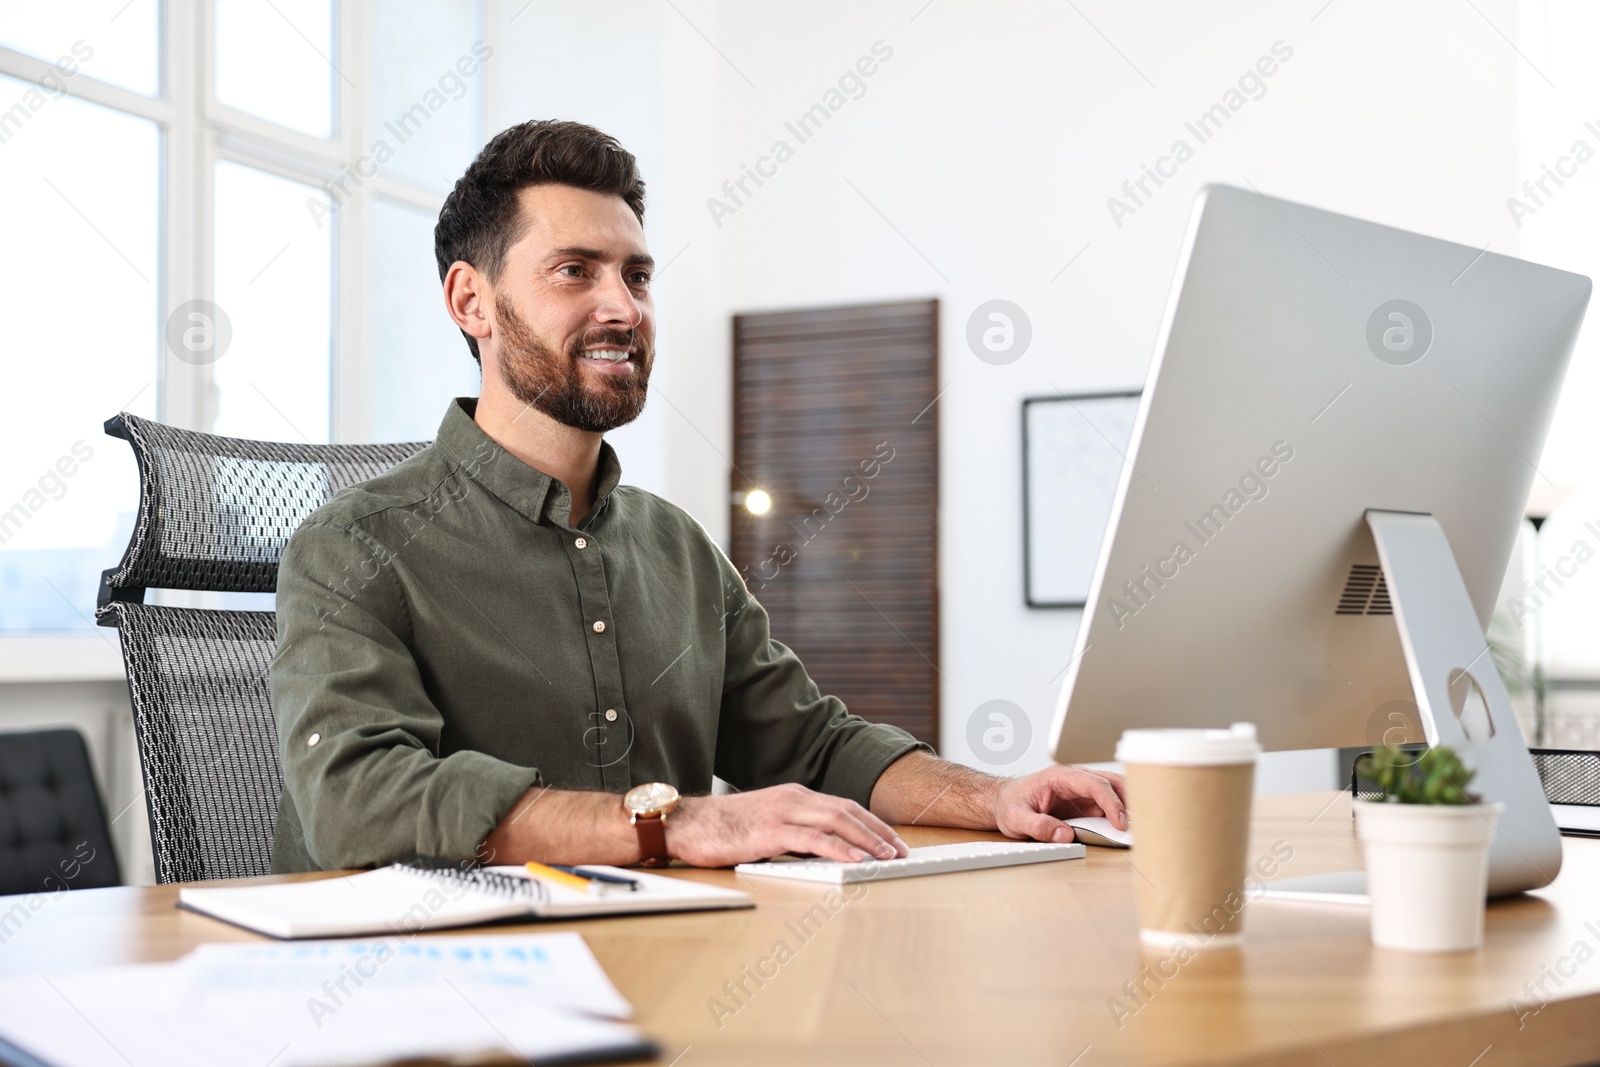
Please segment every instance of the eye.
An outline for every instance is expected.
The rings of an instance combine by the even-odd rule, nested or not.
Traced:
[[[645,286],[649,284],[651,280],[651,275],[649,271],[643,270],[638,270],[629,275],[629,283],[638,286]]]
[[[571,263],[557,268],[558,272],[565,273],[570,277],[582,277],[584,270],[583,264]]]

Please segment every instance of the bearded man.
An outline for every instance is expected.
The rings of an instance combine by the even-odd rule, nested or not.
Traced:
[[[655,356],[651,258],[643,235],[644,189],[634,158],[611,137],[580,123],[539,121],[508,128],[487,145],[446,199],[434,236],[445,306],[482,370],[481,396],[452,400],[433,444],[379,477],[339,493],[297,529],[281,562],[277,599],[279,647],[269,674],[285,778],[272,853],[276,872],[371,866],[416,853],[462,861],[724,866],[797,851],[853,863],[906,855],[895,822],[1000,830],[1013,838],[1071,841],[1065,816],[1102,815],[1127,826],[1119,776],[1057,765],[1015,780],[992,777],[944,760],[897,727],[867,722],[818,690],[793,652],[770,636],[767,615],[718,546],[686,511],[622,481],[618,457],[602,436],[641,413]],[[713,796],[714,775],[735,788]]]

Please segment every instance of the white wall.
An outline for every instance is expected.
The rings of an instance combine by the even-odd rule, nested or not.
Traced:
[[[639,4],[602,5],[625,57],[659,47],[661,63],[608,62],[609,87],[631,86],[620,103],[594,72],[578,82],[590,104],[554,88],[548,98],[593,117],[640,153],[653,191],[649,233],[663,262],[687,246],[660,286],[666,418],[618,444],[664,449],[667,490],[720,536],[726,527],[730,315],[739,311],[936,296],[942,301],[941,487],[943,751],[966,759],[965,720],[985,700],[1010,699],[1030,713],[1034,749],[1012,772],[1041,765],[1057,686],[1079,614],[1025,609],[1022,598],[1019,406],[1024,396],[1142,384],[1192,196],[1204,181],[1224,181],[1472,244],[1515,253],[1517,234],[1503,205],[1517,173],[1518,56],[1497,31],[1516,37],[1516,6],[1507,0],[1472,7],[1446,2],[1175,3],[1047,5],[1019,2],[810,3],[802,12],[769,3],[686,1],[657,13]],[[1183,124],[1213,104],[1278,41],[1292,52],[1265,84],[1146,204],[1114,225],[1105,202],[1185,134]],[[1019,303],[1033,322],[1033,344],[1022,360],[1000,368],[977,360],[965,345],[965,322],[977,304],[996,297]],[[878,41],[894,52],[818,133],[802,144],[784,125],[821,98]],[[795,154],[718,225],[706,203],[782,138]],[[1320,754],[1268,764],[1265,789],[1330,785],[1332,760]],[[491,90],[491,126],[553,111],[532,91],[516,99]],[[490,79],[556,79],[533,64],[502,64]],[[661,124],[651,136],[628,138],[642,119]]]

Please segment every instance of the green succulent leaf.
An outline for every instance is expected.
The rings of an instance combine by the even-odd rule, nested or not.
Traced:
[[[1477,772],[1466,765],[1459,755],[1449,747],[1431,748],[1418,755],[1390,745],[1365,755],[1358,761],[1357,773],[1380,786],[1383,801],[1395,803],[1449,805],[1476,804],[1480,798],[1466,790]]]

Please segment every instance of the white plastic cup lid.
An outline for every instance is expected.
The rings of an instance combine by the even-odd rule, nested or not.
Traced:
[[[1124,763],[1200,766],[1255,762],[1261,751],[1254,725],[1249,723],[1236,723],[1227,729],[1134,729],[1123,732],[1114,757]]]

